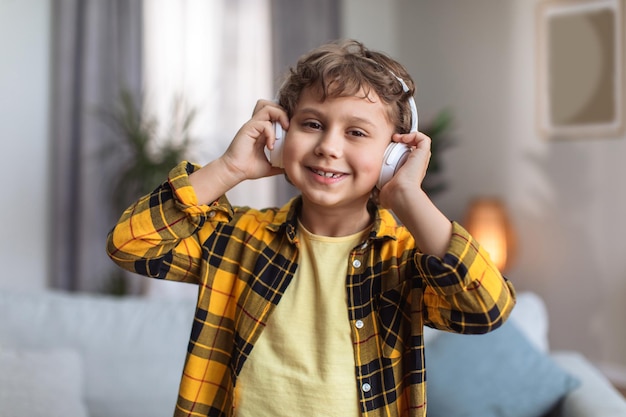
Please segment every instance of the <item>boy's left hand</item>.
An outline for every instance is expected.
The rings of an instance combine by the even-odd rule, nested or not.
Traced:
[[[408,144],[412,149],[412,151],[404,164],[398,170],[389,182],[380,190],[379,197],[381,203],[384,207],[393,209],[394,201],[397,201],[398,194],[403,192],[414,193],[418,190],[421,190],[422,182],[425,177],[431,154],[431,138],[421,132],[410,132],[412,133],[400,134],[397,133],[392,136],[392,141]]]
[[[379,195],[379,201],[382,206],[393,211],[408,229],[422,252],[438,256],[444,256],[448,247],[452,231],[451,222],[433,203],[429,197],[422,189],[422,182],[425,177],[431,154],[431,139],[420,131],[406,134],[393,134],[392,141],[405,143],[412,147],[412,151],[403,166],[400,167],[390,181],[381,188]]]

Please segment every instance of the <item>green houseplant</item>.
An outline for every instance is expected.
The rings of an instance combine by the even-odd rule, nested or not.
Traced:
[[[195,110],[186,109],[181,98],[175,99],[172,108],[172,117],[165,135],[159,136],[159,123],[155,117],[146,114],[143,99],[137,102],[129,91],[121,90],[117,105],[112,111],[103,113],[104,119],[120,139],[115,145],[107,148],[106,153],[111,157],[117,158],[120,162],[119,170],[112,179],[111,186],[112,200],[117,211],[122,210],[140,196],[148,193],[165,179],[170,169],[186,157],[193,142],[190,135],[190,128],[195,117]]]
[[[435,195],[442,192],[446,189],[447,185],[442,175],[444,170],[442,158],[442,152],[451,146],[456,142],[449,136],[449,131],[452,127],[453,117],[450,110],[444,109],[439,112],[432,121],[422,128],[419,129],[431,138],[431,157],[423,183],[423,189],[431,198]]]

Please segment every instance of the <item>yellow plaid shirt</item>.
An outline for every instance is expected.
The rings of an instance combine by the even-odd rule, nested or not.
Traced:
[[[171,171],[167,182],[128,208],[108,236],[107,249],[109,255],[120,267],[151,277],[199,284],[199,296],[174,416],[232,416],[234,412],[234,388],[238,375],[274,308],[287,288],[298,266],[297,217],[301,201],[298,197],[282,208],[261,210],[232,207],[224,196],[210,205],[199,205],[187,177],[197,166],[183,162]],[[447,254],[441,258],[420,253],[410,233],[387,210],[372,207],[374,225],[367,239],[351,251],[345,285],[356,365],[355,376],[363,416],[426,416],[426,375],[424,363],[423,325],[463,333],[483,333],[497,328],[507,318],[515,303],[514,287],[495,269],[484,249],[458,224],[453,223],[453,234]]]

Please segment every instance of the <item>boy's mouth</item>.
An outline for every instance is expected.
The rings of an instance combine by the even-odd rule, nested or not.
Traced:
[[[319,170],[321,169],[310,168],[311,171],[316,174],[323,177],[328,178],[337,178],[341,177],[344,173],[340,173],[328,171]]]

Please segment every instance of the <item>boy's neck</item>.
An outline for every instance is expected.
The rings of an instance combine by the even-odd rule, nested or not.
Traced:
[[[313,206],[305,201],[303,201],[300,217],[300,221],[305,228],[310,232],[316,235],[334,237],[348,236],[362,231],[372,224],[372,220],[371,215],[367,209],[367,204],[363,204],[362,209],[353,209],[321,208],[318,206]]]

